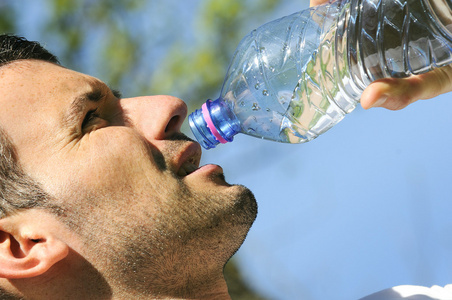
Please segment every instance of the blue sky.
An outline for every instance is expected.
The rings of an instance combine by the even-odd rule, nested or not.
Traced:
[[[452,241],[448,234],[452,229],[450,196],[452,191],[450,181],[451,169],[449,128],[452,124],[449,114],[452,107],[449,94],[429,101],[421,101],[402,111],[394,112],[379,108],[366,111],[358,108],[332,129],[315,140],[305,144],[287,145],[263,141],[245,136],[237,138],[232,144],[205,152],[205,161],[218,161],[223,166],[229,180],[245,184],[254,191],[259,203],[259,216],[238,256],[246,276],[254,287],[275,299],[356,299],[381,289],[403,284],[425,285],[425,286],[450,284],[452,269]]]
[[[451,176],[452,161],[449,154],[452,145],[449,130],[452,124],[450,113],[452,109],[450,93],[428,101],[421,101],[401,111],[394,112],[379,108],[366,111],[359,107],[332,129],[317,139],[306,144],[288,145],[264,141],[243,135],[236,137],[234,142],[205,152],[204,161],[222,164],[228,180],[246,185],[254,192],[259,204],[259,216],[237,257],[241,264],[245,276],[254,288],[272,299],[357,299],[382,289],[405,284],[431,286],[452,283],[452,240],[449,235],[452,229]],[[298,7],[295,1],[287,1],[288,14]]]

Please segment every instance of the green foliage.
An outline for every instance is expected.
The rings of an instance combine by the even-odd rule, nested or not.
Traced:
[[[57,45],[49,48],[56,53],[65,66],[100,78],[112,86],[124,91],[125,96],[143,94],[173,94],[196,106],[208,98],[217,97],[234,51],[240,40],[254,28],[249,24],[256,24],[275,9],[281,0],[200,0],[199,8],[192,24],[184,24],[169,12],[160,1],[130,0],[35,0],[43,3],[50,11],[51,18],[44,20],[40,25],[43,29],[40,39],[46,46]],[[15,21],[24,17],[20,15],[22,8],[17,12],[17,6],[12,5],[14,0],[10,0],[0,6],[0,31],[5,32],[15,32]],[[158,27],[149,29],[136,20],[158,17]],[[158,40],[158,29],[170,32],[171,36]],[[191,40],[183,39],[180,33],[185,30],[193,32]],[[165,55],[155,56],[153,48],[163,49]]]
[[[196,97],[198,102],[207,100],[205,98],[216,93],[223,78],[225,71],[224,69],[225,63],[218,58],[214,49],[210,48],[202,48],[189,53],[179,51],[183,46],[179,44],[175,44],[170,49],[167,57],[159,67],[160,72],[156,72],[151,81],[150,88],[153,94],[170,94],[175,91],[179,92],[178,96],[186,99]]]
[[[279,4],[280,0],[263,0],[257,1],[235,0],[204,0],[196,27],[197,37],[195,46],[190,47],[176,43],[172,45],[168,55],[158,67],[159,72],[152,78],[150,85],[151,91],[157,94],[165,94],[177,91],[179,96],[197,106],[208,98],[218,97],[228,66],[234,51],[240,40],[253,29],[249,26],[250,21],[269,13]],[[189,50],[179,51],[184,48]]]
[[[5,3],[1,3],[0,6],[0,32],[9,33],[14,33],[16,28],[15,24],[16,16],[14,9],[9,5]]]
[[[50,35],[57,38],[62,46],[59,55],[63,63],[69,67],[84,72],[84,65],[88,64],[83,56],[89,46],[98,49],[95,65],[103,66],[94,75],[100,77],[105,81],[114,86],[120,86],[136,64],[140,64],[137,53],[139,41],[134,36],[129,28],[122,28],[124,13],[133,14],[144,6],[144,0],[123,0],[119,1],[99,0],[85,0],[81,1],[63,0],[48,0],[49,6],[52,10],[52,18],[47,22],[44,35]]]
[[[235,260],[231,259],[227,264],[224,269],[225,279],[227,283],[228,287],[228,291],[230,295],[233,300],[263,300],[266,299],[260,296],[255,293],[245,285],[242,277],[238,268],[237,269],[237,264]]]

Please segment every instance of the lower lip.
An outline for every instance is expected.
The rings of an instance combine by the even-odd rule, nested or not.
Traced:
[[[209,174],[216,173],[223,173],[223,170],[220,166],[212,164],[207,164],[209,165],[205,165],[197,169],[193,172],[188,175],[189,176],[195,174],[205,173]]]
[[[230,187],[231,185],[227,183],[224,179],[223,170],[220,166],[212,164],[208,164],[201,167],[196,170],[183,178],[187,182],[193,181],[196,182],[201,182],[204,184],[208,182],[212,182],[219,186],[223,186]]]

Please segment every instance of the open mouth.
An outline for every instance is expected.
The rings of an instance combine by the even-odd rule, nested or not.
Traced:
[[[177,173],[177,175],[183,177],[188,175],[192,173],[196,170],[198,169],[198,165],[197,160],[193,157],[191,157],[181,165]]]
[[[176,164],[176,171],[177,169],[176,175],[180,177],[184,177],[191,174],[199,168],[200,161],[201,157],[201,146],[197,143],[190,143],[179,155],[176,159],[177,163]]]

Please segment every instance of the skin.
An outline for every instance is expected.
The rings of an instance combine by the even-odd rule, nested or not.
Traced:
[[[419,100],[424,100],[431,99],[439,95],[452,91],[452,66],[449,65],[424,74],[411,76],[407,78],[398,79],[392,78],[378,80],[369,85],[364,91],[361,97],[361,104],[364,109],[368,109],[374,107],[381,107],[392,110],[399,110]],[[311,0],[309,5],[314,6],[324,4],[330,2],[327,0]]]
[[[11,217],[0,220],[0,268],[0,285],[34,299],[89,299],[129,299],[170,298],[229,299],[227,287],[222,274],[223,266],[242,243],[256,215],[256,204],[253,196],[245,187],[226,184],[221,167],[209,164],[198,169],[201,152],[200,146],[180,133],[180,127],[187,113],[186,105],[179,99],[168,96],[158,96],[120,99],[100,80],[50,63],[33,60],[24,60],[12,63],[0,69],[0,115],[1,125],[16,147],[19,162],[25,172],[38,181],[64,211],[63,216],[58,217],[38,209],[27,210]],[[81,103],[74,105],[74,99],[82,99]],[[19,263],[29,260],[29,264]]]

